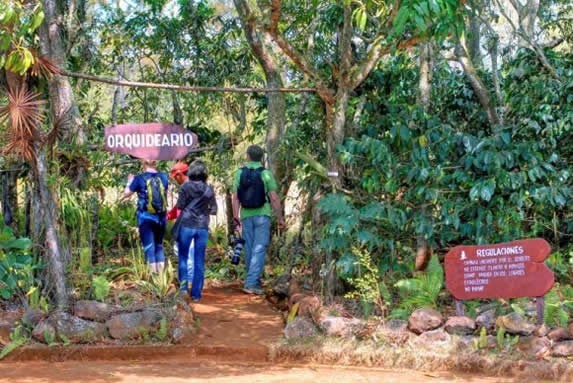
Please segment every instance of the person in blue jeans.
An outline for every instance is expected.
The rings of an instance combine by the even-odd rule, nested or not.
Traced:
[[[195,161],[189,166],[188,175],[189,180],[181,186],[176,207],[181,210],[181,228],[177,239],[179,264],[178,269],[178,275],[180,283],[180,289],[182,293],[188,293],[188,284],[184,282],[188,275],[188,260],[190,244],[194,241],[193,260],[194,268],[190,294],[193,301],[198,302],[201,298],[204,281],[205,265],[205,253],[208,240],[210,215],[217,214],[217,207],[214,190],[206,182],[208,176],[205,164],[200,161]]]
[[[278,227],[282,230],[285,226],[280,199],[277,193],[278,187],[273,174],[262,166],[264,152],[260,146],[250,145],[246,153],[247,163],[235,173],[232,192],[232,205],[235,230],[241,232],[244,240],[246,276],[243,291],[249,294],[264,295],[260,280],[264,268],[267,248],[270,241],[271,215],[273,210],[277,218]]]
[[[156,161],[146,160],[142,160],[143,172],[135,176],[130,174],[121,200],[125,200],[135,193],[137,193],[138,200],[136,216],[140,238],[142,244],[146,262],[149,266],[151,273],[162,272],[165,262],[165,257],[163,247],[163,239],[165,234],[166,222],[166,195],[168,187],[168,178],[166,173],[159,172],[156,167]],[[163,185],[153,189],[157,192],[159,192],[163,195],[156,196],[160,204],[155,203],[151,204],[149,200],[150,195],[150,179],[155,178]]]

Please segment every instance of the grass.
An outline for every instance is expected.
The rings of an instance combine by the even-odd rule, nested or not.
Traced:
[[[276,345],[271,349],[270,356],[271,361],[284,363],[305,361],[305,363],[353,366],[362,366],[401,369],[411,369],[425,371],[446,371],[464,373],[475,373],[483,375],[504,376],[511,376],[542,380],[551,380],[569,382],[573,380],[573,364],[566,359],[556,360],[523,360],[518,353],[500,353],[494,354],[461,347],[433,347],[425,349],[407,343],[401,347],[393,344],[368,340],[361,341],[336,338],[319,337],[310,339],[294,340],[286,340],[282,343]]]

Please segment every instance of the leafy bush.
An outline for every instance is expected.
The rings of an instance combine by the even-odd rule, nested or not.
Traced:
[[[105,277],[100,275],[93,278],[92,283],[92,289],[95,299],[102,302],[106,299],[109,294],[111,287],[109,281]]]
[[[401,301],[399,303],[397,308],[392,311],[391,316],[395,317],[404,318],[408,317],[414,310],[424,307],[432,307],[437,308],[439,295],[444,285],[444,273],[438,259],[435,255],[430,261],[426,272],[410,279],[405,279],[398,281],[395,285],[399,291]]]
[[[41,265],[31,253],[31,241],[27,238],[16,238],[13,233],[12,229],[5,226],[0,234],[0,297],[5,300],[10,300],[16,297],[20,298],[22,302],[26,302],[26,295],[34,286],[38,286],[39,282],[36,278],[36,271],[40,269]]]

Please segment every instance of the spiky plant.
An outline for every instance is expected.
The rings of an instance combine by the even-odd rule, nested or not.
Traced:
[[[8,104],[0,107],[0,123],[7,123],[7,129],[5,134],[7,143],[3,149],[3,154],[20,157],[29,162],[35,161],[35,145],[42,142],[44,138],[40,128],[41,123],[45,120],[42,107],[47,102],[40,99],[40,95],[25,88],[25,85],[18,88],[7,90]]]

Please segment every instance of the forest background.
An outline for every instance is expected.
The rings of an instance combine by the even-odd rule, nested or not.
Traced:
[[[179,124],[199,135],[201,148],[186,159],[205,158],[219,194],[229,201],[232,171],[243,162],[245,147],[253,142],[266,147],[268,166],[279,181],[283,198],[290,194],[287,234],[274,233],[268,274],[292,273],[305,280],[306,285],[329,301],[347,300],[363,315],[406,316],[417,307],[449,305],[439,260],[453,245],[482,244],[542,236],[554,249],[549,261],[558,282],[548,297],[547,320],[567,324],[572,306],[573,162],[573,5],[567,0],[486,0],[202,1],[4,0],[0,6],[0,79],[5,91],[0,94],[3,155],[0,160],[4,228],[0,240],[0,294],[3,304],[43,305],[66,309],[72,299],[109,294],[109,286],[126,278],[141,281],[149,278],[141,264],[132,204],[116,204],[115,194],[123,188],[126,174],[138,171],[137,161],[103,151],[103,128],[119,123],[163,121]],[[242,270],[231,267],[225,254],[229,226],[213,229],[209,278],[230,279],[240,277]],[[298,92],[187,91],[128,85],[132,82],[220,88],[313,88]],[[152,297],[168,293],[172,275],[164,281],[149,281],[140,285]],[[433,253],[428,274],[414,274],[414,267],[422,268]]]

